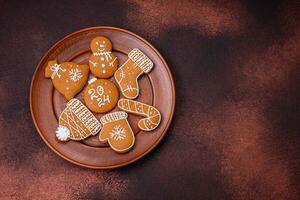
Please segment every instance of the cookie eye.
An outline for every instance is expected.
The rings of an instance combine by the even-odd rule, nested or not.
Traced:
[[[103,41],[103,44],[107,43],[105,42],[107,41]]]
[[[97,45],[100,43],[96,42],[96,46]]]

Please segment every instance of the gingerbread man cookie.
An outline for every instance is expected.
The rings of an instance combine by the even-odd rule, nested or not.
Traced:
[[[128,57],[129,57],[127,61],[116,71],[114,76],[121,90],[122,94],[126,97],[130,99],[133,99],[137,97],[139,93],[138,78],[144,73],[148,73],[153,67],[153,62],[142,52],[138,49],[137,50],[136,48],[129,52]]]
[[[75,99],[72,99],[68,102],[66,107],[61,114],[59,118],[59,126],[56,131],[56,136],[58,140],[63,141],[68,141],[69,139],[74,140],[82,140],[90,136],[90,135],[94,135],[97,134],[100,130],[102,126],[100,123],[94,116],[79,100],[74,98]]]
[[[121,111],[110,113],[100,118],[100,120],[103,125],[103,127],[99,135],[99,138],[100,142],[108,142],[111,148],[115,151],[119,153],[124,153],[130,150],[133,146],[135,141],[135,137],[131,128],[127,120],[127,113],[122,111]]]
[[[45,70],[45,77],[50,78],[51,78],[54,86],[64,97],[68,100],[72,99],[75,95],[81,91],[87,81],[88,77],[89,68],[88,65],[79,65],[75,63],[70,62],[66,62],[59,64],[58,64],[56,60],[52,60],[54,61],[49,61],[47,66]]]
[[[118,107],[122,110],[127,112],[130,113],[141,116],[146,117],[146,118],[139,120],[138,125],[138,127],[142,130],[147,131],[151,131],[155,129],[160,123],[161,119],[161,115],[159,111],[155,108],[154,107],[137,101],[126,99],[120,99],[118,102]]]
[[[89,85],[84,89],[83,96],[84,101],[87,107],[94,112],[100,113],[104,113],[109,111],[113,109],[116,105],[119,97],[119,93],[117,88],[114,83],[109,80],[92,78],[89,82]]]
[[[108,78],[112,76],[116,70],[118,65],[118,60],[116,56],[111,52],[112,50],[112,44],[110,40],[108,38],[104,37],[95,37],[91,42],[90,47],[92,51],[93,54],[90,56],[89,60],[89,64],[91,72],[97,77],[100,78]]]

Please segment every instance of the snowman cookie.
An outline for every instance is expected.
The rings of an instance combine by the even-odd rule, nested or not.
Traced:
[[[89,69],[88,65],[81,65],[74,63],[70,62],[66,62],[59,64],[58,64],[56,60],[52,60],[54,61],[49,61],[47,66],[45,70],[45,77],[53,79],[52,80],[52,82],[55,88],[68,100],[72,99],[76,94],[80,92],[86,83],[88,79],[88,75]]]
[[[111,52],[112,50],[112,44],[110,40],[108,38],[104,37],[95,37],[91,42],[90,46],[92,53],[92,54],[89,59],[89,66],[91,71],[96,77],[101,78],[108,78],[112,76],[116,70],[118,65],[118,60],[116,56]]]
[[[109,80],[103,79],[98,79],[94,78],[89,81],[89,85],[84,89],[83,96],[84,101],[87,107],[94,112],[99,113],[104,113],[109,111],[113,109],[116,105],[119,97],[119,93],[117,88],[114,83]]]

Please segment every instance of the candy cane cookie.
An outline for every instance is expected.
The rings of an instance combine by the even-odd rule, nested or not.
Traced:
[[[161,119],[161,115],[159,111],[154,107],[137,101],[126,99],[120,99],[118,102],[118,106],[120,109],[129,113],[145,117],[147,117],[138,121],[138,127],[142,130],[147,131],[151,131],[155,129],[160,123]]]

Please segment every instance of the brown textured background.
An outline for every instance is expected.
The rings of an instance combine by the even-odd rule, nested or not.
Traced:
[[[255,0],[205,1],[90,1],[24,1],[0,0],[0,126],[0,199],[252,199],[299,199],[300,183],[300,105],[300,1]],[[140,161],[124,168],[112,170],[94,170],[82,168],[67,162],[51,151],[38,135],[31,118],[29,107],[29,92],[31,77],[40,58],[53,44],[64,36],[79,29],[99,25],[108,25],[127,29],[140,35],[152,43],[164,56],[170,67],[176,83],[177,101],[175,117],[166,137],[156,149]]]

